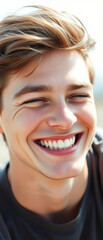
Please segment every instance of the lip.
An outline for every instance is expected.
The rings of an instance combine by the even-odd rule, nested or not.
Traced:
[[[39,139],[42,140],[52,140],[50,141],[56,140],[60,140],[58,139],[62,140],[69,139],[74,136],[78,136],[75,145],[72,146],[66,149],[58,149],[54,150],[56,149],[50,150],[52,149],[45,148],[37,143],[37,141],[33,141],[39,148],[48,153],[54,155],[60,155],[58,156],[63,155],[67,155],[73,153],[75,151],[76,151],[77,148],[83,134],[83,131],[82,133],[74,134],[72,134],[68,136],[59,136],[53,137],[55,136],[51,137]]]
[[[73,136],[76,136],[77,134],[80,134],[80,133],[73,133],[68,135],[64,135],[64,136],[51,136],[51,137],[41,138],[41,139],[38,139],[38,140],[43,140],[43,141],[45,140],[48,141],[48,140],[55,141],[55,140],[65,140],[65,139],[69,139],[72,138]],[[37,140],[36,141],[37,141]]]

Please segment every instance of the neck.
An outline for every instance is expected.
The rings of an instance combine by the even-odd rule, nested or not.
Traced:
[[[37,213],[54,222],[59,222],[59,218],[63,220],[63,223],[67,221],[69,221],[76,217],[78,213],[79,207],[87,185],[88,173],[87,163],[85,161],[85,166],[79,176],[72,178],[60,180],[52,180],[40,174],[41,173],[34,172],[34,170],[30,169],[29,168],[27,172],[24,167],[23,168],[18,168],[19,170],[18,174],[17,172],[17,168],[13,168],[12,164],[12,162],[8,171],[8,177],[12,190],[13,193],[16,199],[21,205],[29,210]]]

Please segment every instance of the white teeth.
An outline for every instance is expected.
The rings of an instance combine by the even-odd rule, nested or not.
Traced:
[[[60,140],[58,140],[57,145],[59,149],[63,149],[64,147],[64,141]]]
[[[53,147],[54,149],[58,149],[58,146],[56,141],[53,141]]]
[[[53,149],[53,144],[49,139],[48,144],[50,149]]]
[[[76,137],[74,135],[73,137],[69,139],[61,140],[61,139],[57,141],[56,140],[52,141],[48,140],[50,141],[43,140],[45,141],[41,140],[40,143],[41,145],[47,148],[53,150],[51,149],[56,149],[54,150],[59,149],[65,149],[70,147],[74,145]]]
[[[68,148],[70,145],[70,141],[71,140],[67,139],[64,141],[65,147],[66,148]]]
[[[74,135],[72,141],[73,139],[73,146],[75,142],[75,137]]]
[[[44,141],[41,140],[41,145],[44,146],[45,145]]]
[[[74,144],[73,143],[73,141],[71,137],[70,139],[70,145]]]
[[[49,144],[48,145],[47,141],[44,141],[44,146],[48,148]]]

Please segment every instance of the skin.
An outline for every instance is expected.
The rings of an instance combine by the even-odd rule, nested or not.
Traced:
[[[35,67],[37,60],[33,60],[18,73],[8,75],[8,83],[2,94],[3,104],[3,109],[0,115],[0,120],[1,132],[5,133],[8,145],[10,157],[10,166],[7,175],[14,195],[19,203],[28,209],[40,214],[51,221],[58,222],[61,215],[63,222],[73,219],[77,215],[83,195],[87,186],[88,174],[88,169],[86,159],[86,155],[92,143],[94,137],[96,125],[96,114],[93,93],[93,86],[90,82],[88,71],[84,60],[80,53],[76,51],[60,50],[52,51],[44,55],[35,71],[31,72]],[[37,139],[54,140],[71,138],[77,134],[81,134],[78,143],[67,150],[57,151],[47,150],[41,147],[35,142]],[[39,86],[46,86],[46,89],[36,91],[31,91],[30,87],[36,87]],[[28,93],[21,89],[28,86],[29,86],[29,91]],[[69,211],[69,217],[64,213]]]

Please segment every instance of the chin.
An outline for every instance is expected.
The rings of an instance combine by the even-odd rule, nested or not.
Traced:
[[[83,167],[81,168],[78,164],[77,168],[76,166],[71,166],[67,168],[68,167],[58,167],[60,166],[55,167],[55,171],[46,171],[43,173],[42,174],[47,178],[54,180],[62,180],[70,178],[74,178],[80,175],[83,169]]]

